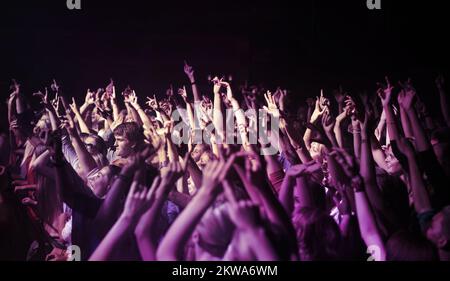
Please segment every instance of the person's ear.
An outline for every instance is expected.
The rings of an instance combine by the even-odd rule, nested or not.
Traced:
[[[192,239],[195,244],[198,244],[199,242],[200,236],[199,238],[199,233],[196,231],[195,231],[192,236]]]

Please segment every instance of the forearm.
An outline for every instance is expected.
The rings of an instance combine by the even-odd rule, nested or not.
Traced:
[[[117,104],[115,98],[111,98],[111,104],[113,115],[113,120],[116,121],[119,117],[119,109]]]
[[[289,216],[291,215],[294,209],[294,194],[293,192],[295,184],[295,179],[287,175],[286,175],[281,186],[281,188],[279,194],[279,198],[280,202],[283,206],[286,212]]]
[[[333,147],[341,147],[338,144],[337,139],[333,131],[325,131],[327,137],[330,141]]]
[[[413,137],[410,121],[405,110],[401,107],[400,108],[400,114],[401,122],[404,134],[405,138],[409,138]]]
[[[400,135],[399,136],[399,131],[397,125],[396,119],[392,108],[391,105],[387,105],[383,109],[386,115],[386,120],[388,131],[389,137],[391,141],[394,140],[398,140]]]
[[[97,167],[97,166],[91,154],[89,153],[84,145],[75,129],[74,131],[70,133],[71,141],[72,139],[72,144],[77,155],[79,161],[80,167],[84,177],[92,170]]]
[[[420,121],[413,107],[411,109],[407,111],[407,114],[409,119],[411,123],[413,133],[415,138],[416,150],[419,152],[425,151],[431,148],[431,145],[423,128],[420,123]]]
[[[250,228],[240,233],[245,237],[243,239],[249,243],[250,248],[255,255],[258,261],[275,261],[280,260],[276,253],[274,246],[267,237],[266,231],[262,228],[259,227],[255,228]]]
[[[339,148],[343,148],[343,141],[341,127],[341,121],[337,120],[336,121],[335,125],[333,129],[336,140],[336,142]]]
[[[367,247],[377,246],[379,250],[380,255],[378,260],[383,261],[385,260],[385,250],[384,243],[381,238],[381,235],[377,227],[374,216],[369,204],[366,193],[362,190],[363,191],[355,191],[355,196],[356,210],[361,235]]]
[[[308,127],[305,131],[303,138],[304,143],[306,148],[307,148],[308,152],[311,148],[311,133],[312,133],[310,129]]]
[[[81,106],[79,111],[81,115],[84,115],[88,109],[92,108],[94,106],[91,104],[85,103],[82,105]]]
[[[20,114],[26,111],[26,106],[24,100],[21,95],[17,95],[19,96],[16,99],[16,111],[19,115]]]
[[[200,94],[198,90],[198,88],[195,81],[195,77],[192,75],[193,76],[189,76],[189,78],[191,85],[194,98],[194,102],[199,101],[200,101]]]
[[[359,129],[354,129],[356,128],[354,125],[353,130],[353,148],[355,157],[359,159],[360,158],[361,148],[361,141]]]
[[[121,202],[123,198],[125,198],[128,192],[131,185],[132,179],[131,173],[125,172],[121,172],[120,176],[117,177],[113,182],[110,190],[107,194],[107,196],[97,213],[95,219],[95,223],[97,226],[99,236],[102,237],[115,221],[123,206]]]
[[[157,252],[157,259],[166,261],[171,260],[182,260],[184,248],[189,238],[204,214],[216,197],[208,192],[202,192],[206,188],[201,188],[198,194],[194,197],[189,205],[181,213],[169,229],[159,246]]]
[[[224,122],[223,114],[222,110],[221,99],[220,94],[214,94],[214,98],[213,117],[213,123],[216,131],[215,136],[216,134],[217,140],[221,143],[223,142],[224,132],[223,124]]]
[[[107,234],[96,249],[89,259],[89,261],[106,261],[111,259],[115,248],[122,241],[127,237],[127,234],[130,230],[131,222],[131,218],[121,216]]]
[[[167,198],[167,194],[163,194],[163,195],[156,198],[149,210],[144,213],[140,219],[138,224],[136,227],[134,232],[139,251],[143,260],[146,261],[156,261],[157,242],[157,238],[156,224],[158,221],[158,217],[165,202]],[[165,187],[160,186],[157,190],[165,189]]]
[[[144,129],[146,129],[150,130],[155,131],[153,124],[150,119],[144,111],[138,104],[135,108],[144,126]],[[115,118],[114,120],[116,120]]]
[[[48,166],[48,162],[50,158],[50,153],[47,149],[46,151],[37,157],[30,165],[30,169],[35,171],[40,174],[50,179],[54,179],[54,170]]]
[[[422,213],[431,210],[431,204],[429,195],[426,189],[424,179],[423,181],[422,173],[418,167],[416,158],[413,156],[409,156],[408,159],[409,175],[410,179],[409,182],[411,186],[413,192],[413,196],[414,206],[417,213]]]
[[[79,128],[80,126],[80,131],[83,133],[89,134],[90,132],[90,131],[83,118],[79,112],[74,112],[75,114],[75,116],[78,122]]]
[[[60,125],[60,121],[58,117],[57,119],[56,113],[55,111],[51,109],[47,109],[47,114],[48,112],[49,118],[51,123],[52,131],[54,131],[58,130]]]
[[[386,156],[384,152],[381,147],[381,145],[375,135],[371,135],[371,144],[372,156],[376,164],[381,168],[386,171],[388,170],[387,165],[385,160]]]
[[[296,178],[296,188],[298,188],[299,203],[299,207],[316,207],[315,205],[309,189],[310,189],[305,178],[306,177],[301,176]]]

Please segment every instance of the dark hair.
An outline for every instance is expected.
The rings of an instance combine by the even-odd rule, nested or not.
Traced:
[[[339,227],[332,217],[325,212],[316,208],[306,207],[295,209],[292,220],[296,230],[297,238],[299,245],[300,258],[307,260],[337,260],[341,257],[342,247],[342,238]]]
[[[105,155],[107,150],[107,147],[104,140],[99,136],[96,134],[88,133],[90,134],[84,133],[80,133],[80,136],[83,141],[87,138],[90,137],[94,139],[95,141],[95,146],[97,150],[98,151],[103,154]]]
[[[439,260],[435,247],[425,238],[409,231],[404,230],[400,230],[392,235],[387,242],[386,247],[386,259],[389,261],[435,261]]]
[[[113,132],[114,136],[121,136],[127,138],[129,141],[134,142],[139,144],[144,142],[144,139],[143,128],[138,125],[137,123],[133,122],[126,122],[119,125],[115,128]]]

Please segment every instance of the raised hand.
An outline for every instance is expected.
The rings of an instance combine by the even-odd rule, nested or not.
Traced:
[[[178,90],[178,94],[182,97],[185,102],[187,101],[187,93],[186,88],[184,85],[183,88],[179,88]]]
[[[40,103],[47,107],[48,103],[49,105],[48,96],[48,92],[46,87],[45,89],[45,94],[40,91],[39,91],[35,93],[33,93],[33,96],[39,97],[41,99]]]
[[[74,98],[72,96],[72,102],[73,103],[69,104],[70,109],[75,113],[77,113],[75,114],[79,113],[78,108],[76,104],[76,102]]]
[[[210,81],[212,81],[214,86],[213,87],[213,93],[216,94],[220,94],[220,89],[222,85],[223,79],[219,79],[217,76],[215,77]]]
[[[191,81],[191,82],[194,81],[194,70],[192,66],[188,65],[188,64],[185,59],[184,64],[184,71],[185,73]]]
[[[267,104],[267,106],[263,106],[264,109],[270,114],[274,117],[276,118],[280,117],[280,113],[278,108],[275,102],[275,100],[270,91],[266,91],[268,92],[264,94]]]
[[[322,127],[324,128],[325,132],[329,133],[332,132],[335,124],[335,120],[333,120],[333,118],[330,113],[329,110],[326,110],[323,115],[322,120]]]
[[[123,211],[121,216],[123,217],[136,220],[143,214],[141,213],[145,212],[145,207],[149,207],[148,204],[146,205],[151,198],[152,193],[150,191],[152,190],[142,185],[136,180],[134,180],[131,186],[125,202]]]
[[[213,192],[217,191],[218,186],[225,178],[235,158],[235,155],[231,155],[227,161],[222,160],[214,160],[208,163],[205,167],[203,171],[202,188],[209,192]]]
[[[329,155],[334,158],[334,159],[338,164],[348,179],[353,182],[362,182],[362,179],[359,173],[359,168],[355,159],[355,158],[345,151],[346,150],[334,148],[332,152]]]
[[[242,200],[242,201],[230,203],[229,214],[231,219],[238,229],[245,231],[245,230],[254,229],[261,225],[262,220],[259,206],[251,201],[246,201]]]
[[[324,97],[323,93],[323,89],[321,89],[319,100],[319,105],[321,110],[322,109],[326,108],[330,106],[330,104],[329,100],[325,97]]]
[[[378,82],[379,88],[377,91],[378,95],[380,98],[383,106],[387,106],[389,105],[391,101],[392,91],[394,87],[391,84],[387,76],[385,77],[386,85],[379,83]]]
[[[90,91],[90,89],[88,89],[85,97],[85,103],[86,105],[90,105],[95,103],[95,92]]]
[[[222,83],[221,81],[221,85],[225,87],[227,91],[226,95],[228,100],[231,102],[233,98],[233,95],[230,84],[227,82],[223,81]]]
[[[14,96],[14,97],[18,95],[19,95],[20,91],[20,83],[19,85],[15,79],[12,79],[12,85],[10,86],[10,90],[12,90],[11,94],[10,95],[10,96]]]
[[[139,109],[138,99],[136,94],[134,90],[133,90],[129,96],[128,94],[128,101],[133,107],[137,109],[138,107]]]
[[[416,96],[414,91],[405,91],[403,88],[399,93],[397,98],[398,100],[399,105],[405,110],[407,111],[411,109],[415,101],[415,98]]]
[[[320,104],[320,98],[318,97],[316,97],[315,108],[312,114],[310,119],[310,123],[314,123],[325,111],[328,108],[325,108],[321,109]]]
[[[156,111],[157,110],[159,110],[159,105],[157,101],[156,97],[154,94],[153,99],[149,97],[147,97],[147,101],[146,104],[151,108]]]
[[[106,85],[105,91],[109,96],[113,96],[114,93],[114,99],[115,97],[115,88],[113,79],[111,77],[110,82],[107,86]]]
[[[183,164],[178,161],[174,162],[169,163],[168,168],[161,176],[161,186],[174,187],[177,180],[183,176],[185,172],[187,161],[183,162],[185,163]]]

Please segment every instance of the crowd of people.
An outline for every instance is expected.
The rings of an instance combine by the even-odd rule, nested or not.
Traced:
[[[450,260],[450,162],[450,114],[442,75],[435,80],[440,99],[440,114],[431,115],[410,80],[393,84],[387,77],[375,93],[358,95],[348,93],[341,87],[330,93],[323,93],[300,104],[299,97],[280,87],[271,92],[261,86],[233,85],[232,81],[217,77],[210,80],[210,92],[200,93],[192,67],[185,62],[184,69],[191,88],[168,89],[164,98],[149,97],[145,100],[129,87],[119,93],[112,80],[104,89],[88,90],[82,104],[67,96],[56,81],[32,96],[41,101],[41,106],[30,105],[31,96],[23,93],[18,82],[13,81],[5,113],[9,127],[0,129],[0,259],[73,260],[77,251],[81,260],[101,261],[114,260],[177,260],[272,261],[373,260],[377,261]]]

